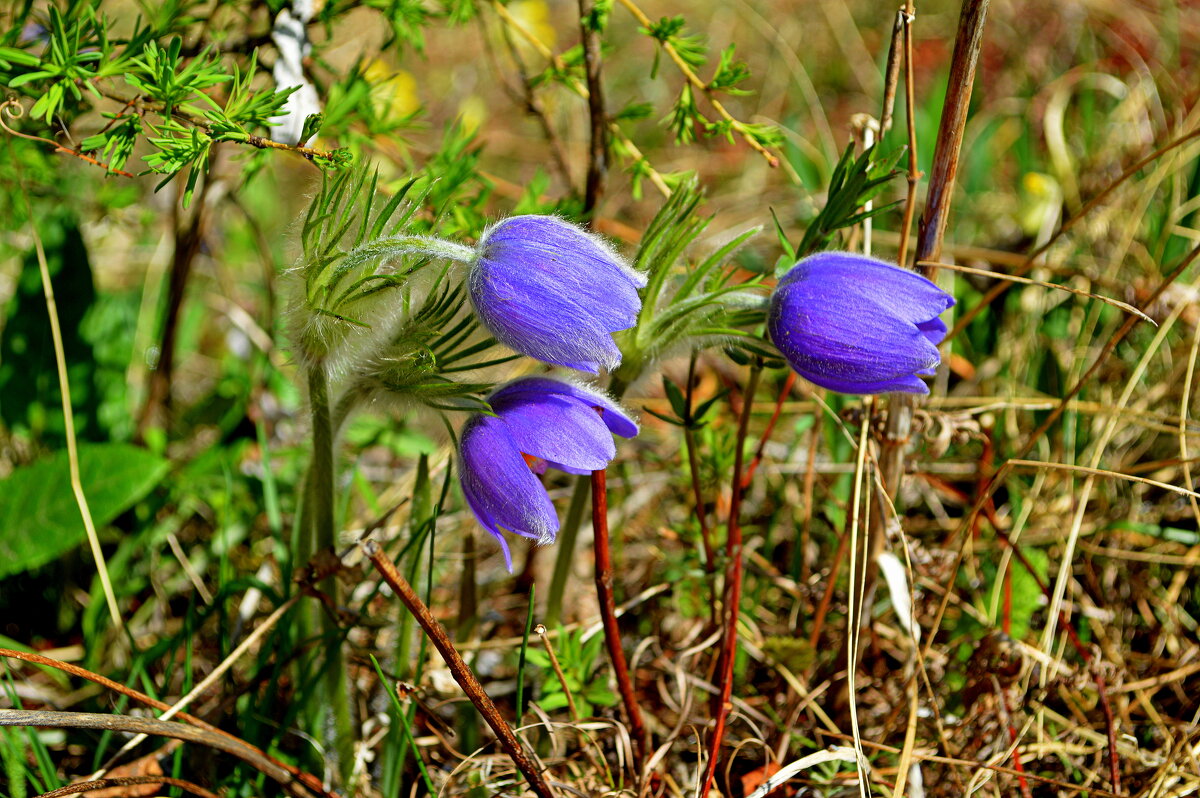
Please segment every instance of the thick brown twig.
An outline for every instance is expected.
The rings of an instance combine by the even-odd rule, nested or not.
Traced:
[[[376,541],[368,540],[361,544],[364,552],[381,576],[421,626],[441,655],[456,681],[496,735],[501,746],[524,776],[539,798],[554,798],[555,794],[541,771],[531,758],[450,639],[444,627],[440,624]]]
[[[173,206],[175,218],[174,245],[168,283],[167,296],[160,329],[159,359],[157,365],[148,375],[146,397],[138,417],[137,436],[143,438],[150,427],[155,426],[170,429],[175,352],[183,303],[185,298],[191,271],[206,236],[209,217],[207,199],[213,179],[211,170],[202,181],[197,204],[184,223],[180,224],[180,216],[186,212],[177,201]]]
[[[606,646],[611,660],[620,695],[625,707],[639,769],[649,751],[648,733],[643,721],[621,643],[620,633],[617,621],[613,585],[614,581],[607,515],[606,471],[602,469],[591,473],[593,527],[595,568],[595,581]]]
[[[600,36],[590,21],[595,11],[595,0],[579,0],[581,42],[588,93],[588,103],[590,135],[588,167],[585,187],[583,213],[588,219],[593,215],[604,190],[604,182],[608,167],[608,128],[601,76],[602,60]]]
[[[908,17],[907,10],[903,8],[897,11],[893,27],[892,37],[888,53],[885,69],[884,91],[880,121],[880,134],[881,138],[892,126],[894,107],[900,74],[901,54]]]
[[[314,794],[290,771],[258,749],[236,738],[181,723],[120,715],[42,710],[0,709],[0,726],[15,726],[94,729],[172,738],[207,746],[239,758],[279,784],[296,798],[310,798]]]

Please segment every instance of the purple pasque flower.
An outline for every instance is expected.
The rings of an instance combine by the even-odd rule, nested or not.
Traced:
[[[933,375],[941,359],[937,347],[948,330],[938,316],[956,301],[931,281],[915,273],[867,256],[838,252],[822,252],[803,259],[781,278],[770,299],[767,324],[770,338],[797,373],[814,384],[840,393],[871,394],[890,392],[929,393],[920,377]]]
[[[621,354],[610,334],[635,326],[641,306],[638,290],[646,285],[646,278],[631,268],[599,238],[552,216],[526,215],[507,218],[486,230],[478,243],[467,282],[476,313],[495,338],[516,351],[547,363],[598,373],[600,367],[611,370],[620,364]]]
[[[462,430],[459,445],[459,480],[466,501],[480,524],[498,540],[510,572],[512,567],[511,554],[503,533],[507,531],[545,543],[553,542],[559,527],[556,511],[537,476],[550,467],[574,474],[585,474],[605,468],[615,455],[614,434],[630,439],[638,433],[638,426],[615,402],[590,388],[551,378],[535,377],[513,381],[494,391],[488,399],[495,416],[472,415]]]

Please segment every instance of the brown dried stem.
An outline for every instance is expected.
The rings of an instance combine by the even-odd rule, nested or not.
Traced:
[[[133,776],[101,779],[75,783],[41,794],[35,798],[56,798],[110,788],[143,785],[167,785],[177,787],[202,798],[220,798],[216,794],[194,783],[182,779],[164,776]]]
[[[526,752],[511,728],[454,645],[444,627],[440,624],[376,541],[368,540],[361,544],[364,552],[381,576],[421,626],[441,655],[455,679],[484,719],[495,733],[501,746],[524,776],[539,798],[554,798],[555,794],[541,771]]]
[[[608,167],[608,138],[607,119],[601,77],[602,59],[600,37],[589,21],[595,9],[595,0],[578,0],[580,18],[581,42],[588,93],[588,105],[590,134],[588,167],[585,186],[583,214],[590,218],[595,211],[604,190],[604,182]]]
[[[230,736],[176,722],[112,714],[13,709],[0,709],[0,726],[9,726],[92,729],[173,738],[206,746],[224,752],[242,760],[279,784],[291,794],[300,798],[311,798],[313,793],[289,770],[257,748]]]
[[[591,473],[593,536],[594,540],[595,580],[606,646],[613,666],[614,673],[626,712],[639,769],[649,751],[648,733],[641,714],[623,650],[617,621],[613,586],[614,582],[607,514],[606,470],[602,469]]]
[[[137,690],[76,665],[33,653],[0,648],[0,657],[12,658],[55,669],[88,680],[146,705],[165,712],[172,712],[173,707]],[[191,714],[176,710],[173,715],[184,722],[209,733],[227,738],[230,744],[244,746],[284,769],[315,792],[329,798],[333,795],[323,788],[318,778],[301,770],[293,765],[275,759],[257,747]]]
[[[920,178],[918,159],[915,118],[915,83],[913,62],[912,27],[915,16],[915,10],[912,0],[908,0],[900,13],[903,26],[903,38],[905,53],[906,126],[908,137],[908,164],[907,179],[908,189],[900,235],[898,262],[901,267],[905,266],[908,248],[908,244],[916,203],[917,186]]]

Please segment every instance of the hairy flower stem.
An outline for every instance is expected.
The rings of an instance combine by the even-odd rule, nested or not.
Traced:
[[[718,667],[718,686],[720,690],[714,713],[714,727],[700,797],[706,798],[712,786],[730,704],[737,648],[737,626],[742,580],[742,553],[743,539],[739,518],[744,490],[742,478],[745,445],[754,397],[762,370],[762,364],[757,362],[751,368],[744,395],[735,447],[735,459],[731,487],[730,511],[726,544],[727,574],[724,607],[726,626]]]
[[[336,535],[334,516],[334,431],[329,404],[328,379],[322,362],[310,367],[308,376],[313,445],[298,538],[296,567],[303,568],[316,553],[335,549]],[[351,715],[346,664],[342,648],[342,631],[331,614],[323,611],[315,602],[310,602],[302,616],[302,632],[306,635],[319,633],[325,642],[324,661],[321,665],[315,729],[325,729],[343,779],[349,778],[354,760],[354,723]],[[329,575],[317,587],[339,606],[339,586],[335,575]]]
[[[592,511],[594,538],[595,579],[605,640],[622,700],[624,704],[635,749],[636,766],[640,768],[648,753],[648,736],[637,701],[621,642],[613,591],[614,582],[607,515],[606,470],[602,469],[591,473]]]
[[[540,798],[554,798],[555,794],[543,774],[522,746],[512,730],[450,639],[446,631],[384,552],[375,540],[367,540],[362,544],[364,552],[385,581],[421,626],[441,655],[456,681],[495,733],[502,748],[525,777],[533,791]]]

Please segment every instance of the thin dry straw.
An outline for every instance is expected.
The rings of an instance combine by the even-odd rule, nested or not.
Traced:
[[[17,172],[21,195],[25,202],[31,234],[34,242],[51,330],[63,414],[71,487],[80,512],[112,621],[118,631],[123,630],[123,623],[81,479],[69,380],[66,367],[64,347],[53,287],[42,242],[35,220],[32,205],[24,188],[23,171],[10,142],[9,153]],[[0,119],[13,108],[21,109],[10,101],[0,107]]]

